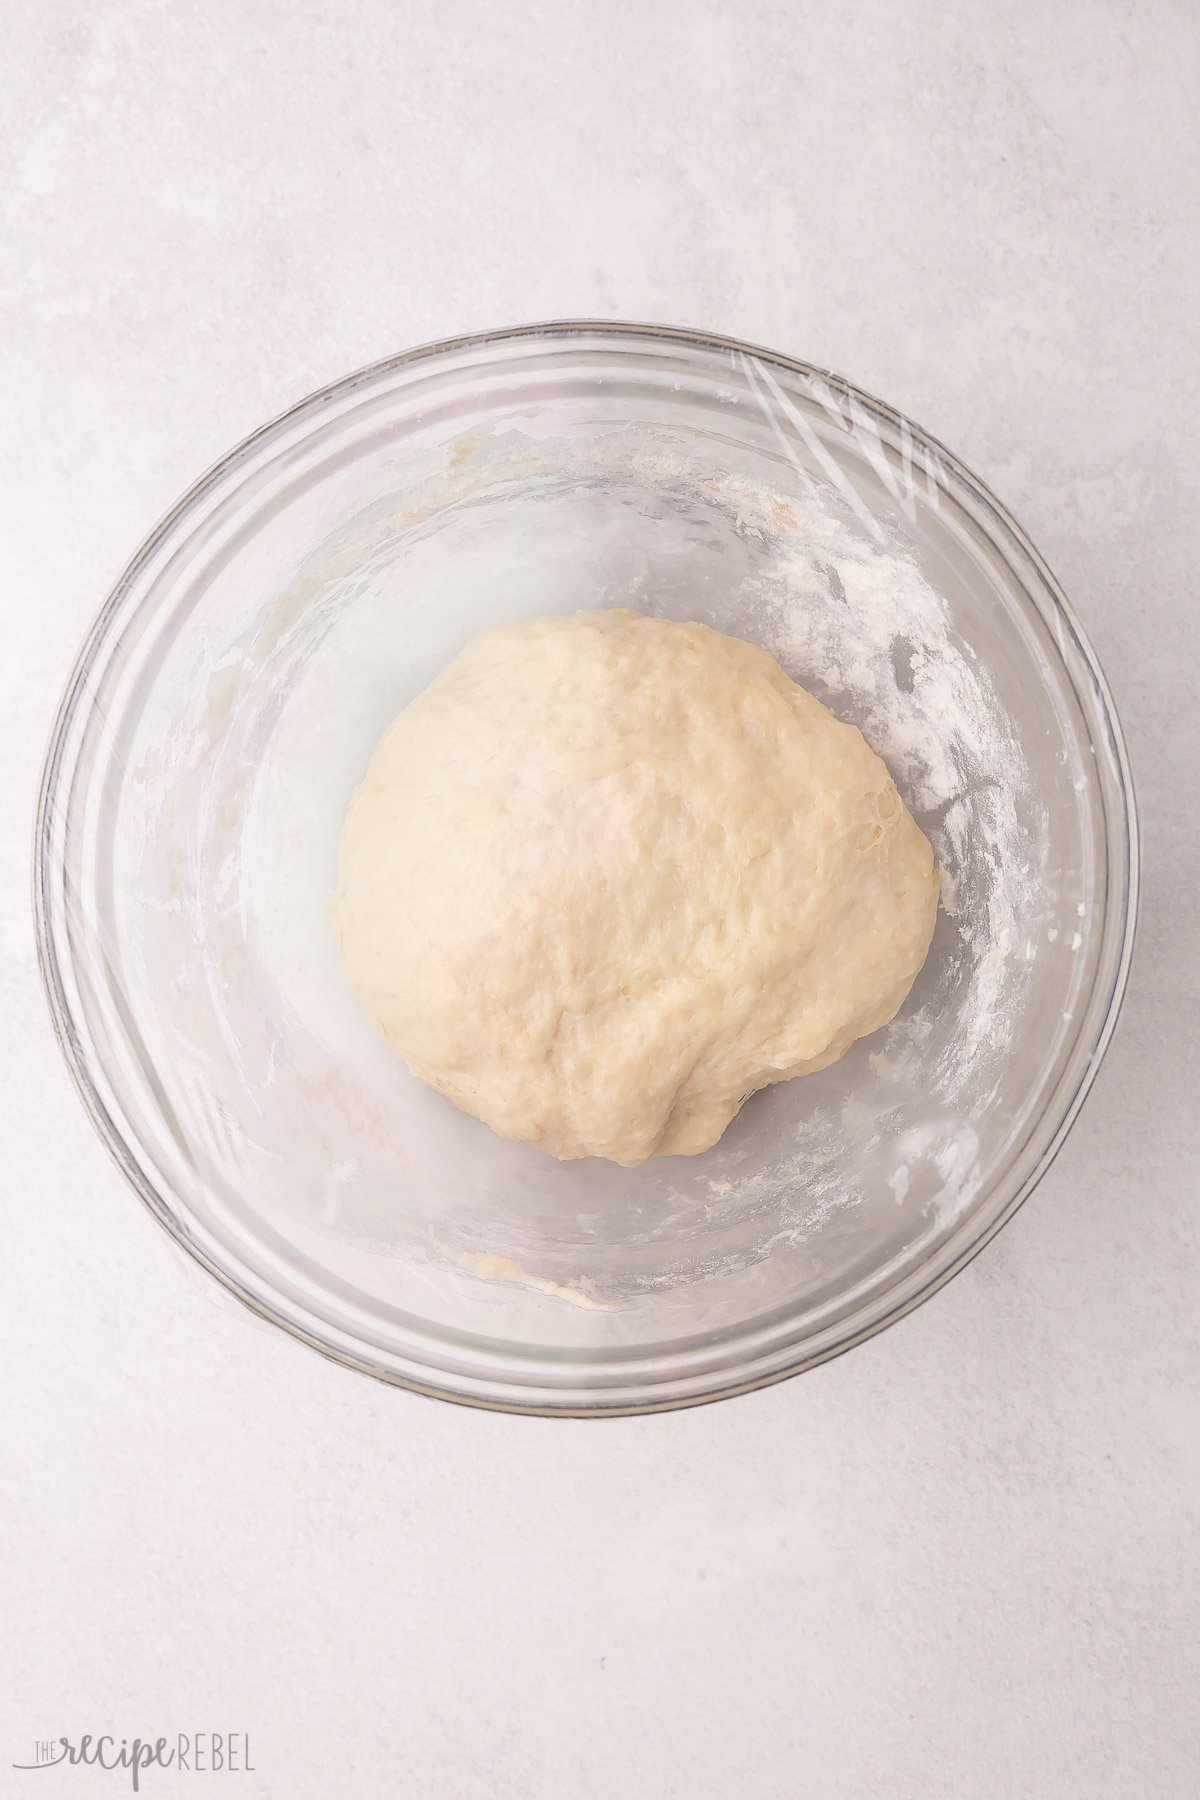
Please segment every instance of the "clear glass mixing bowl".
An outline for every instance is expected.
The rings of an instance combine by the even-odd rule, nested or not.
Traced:
[[[578,1415],[677,1407],[755,1387],[823,1360],[898,1318],[961,1267],[1030,1193],[1076,1115],[1112,1031],[1131,956],[1138,868],[1133,790],[1112,701],[1094,657],[1047,568],[999,503],[928,435],[842,380],[775,354],[691,332],[607,324],[554,324],[443,343],[380,363],[312,397],[241,445],[189,491],[131,561],[82,649],[52,736],[37,824],[35,895],[41,954],[55,1024],[73,1074],[105,1142],[155,1215],[198,1261],[259,1313],[342,1361],[422,1392],[502,1409]],[[413,1079],[363,1019],[341,977],[328,914],[343,810],[382,728],[480,626],[517,617],[618,604],[704,622],[763,643],[882,752],[939,856],[946,899],[930,959],[899,1019],[824,1073],[759,1093],[712,1152],[628,1171],[595,1160],[567,1165],[499,1138]]]

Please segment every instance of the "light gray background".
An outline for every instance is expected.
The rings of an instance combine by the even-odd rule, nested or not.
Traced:
[[[1197,292],[1200,279],[1197,13],[1193,4],[696,4],[250,0],[86,6],[5,0],[0,248],[2,680],[3,1377],[0,1386],[0,1791],[36,1800],[127,1792],[121,1774],[9,1771],[41,1735],[248,1729],[257,1775],[145,1777],[149,1795],[470,1800],[1067,1800],[1190,1799],[1198,1790],[1197,980]],[[26,896],[31,799],[57,694],[81,635],[129,551],[190,480],[238,438],[321,383],[407,344],[499,323],[587,314],[710,326],[826,363],[907,411],[956,450],[1014,510],[1066,585],[1111,677],[1128,732],[1146,826],[1146,896],[1131,996],[1101,1079],[1069,1144],[1034,1199],[979,1261],[914,1317],[834,1364],[760,1395],[685,1414],[594,1425],[477,1415],[383,1389],[250,1321],[174,1250],[109,1165],[71,1090],[44,1016]]]

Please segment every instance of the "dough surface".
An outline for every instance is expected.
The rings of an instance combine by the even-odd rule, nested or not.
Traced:
[[[693,1154],[714,1145],[749,1092],[824,1067],[896,1014],[926,956],[934,928],[939,889],[930,845],[903,805],[885,766],[859,734],[790,680],[767,652],[701,626],[613,610],[516,623],[480,633],[384,733],[346,816],[333,914],[346,976],[366,1014],[416,1074],[499,1132],[566,1159],[597,1155],[632,1167],[657,1154]]]

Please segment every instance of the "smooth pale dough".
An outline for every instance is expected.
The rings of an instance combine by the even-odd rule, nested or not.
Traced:
[[[931,847],[863,737],[790,680],[765,651],[706,628],[620,610],[520,622],[481,633],[396,719],[379,743],[344,823],[334,917],[346,975],[364,1011],[416,1074],[502,1134],[568,1159],[596,1155],[626,1165],[710,1148],[755,1089],[825,1067],[896,1014],[928,952],[939,894]]]

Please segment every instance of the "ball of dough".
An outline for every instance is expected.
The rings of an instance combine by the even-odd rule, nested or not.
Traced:
[[[364,1011],[416,1074],[500,1133],[567,1159],[597,1155],[631,1167],[659,1154],[696,1154],[715,1143],[750,1092],[825,1067],[896,1014],[925,958],[934,928],[938,888],[931,848],[863,737],[790,680],[765,651],[698,625],[609,610],[513,624],[482,632],[397,718],[380,741],[344,822],[334,919],[347,978]]]

